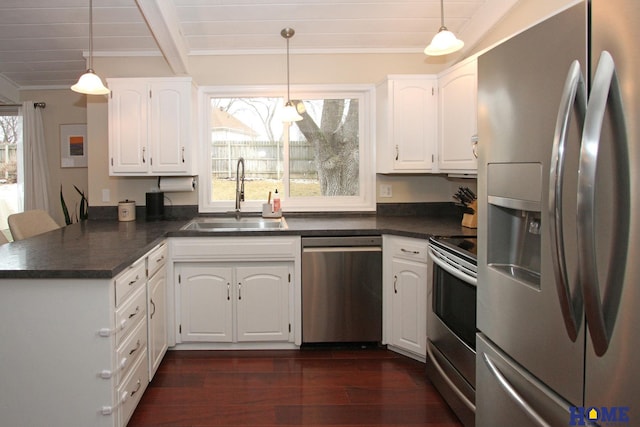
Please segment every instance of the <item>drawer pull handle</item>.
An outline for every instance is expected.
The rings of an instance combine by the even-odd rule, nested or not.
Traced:
[[[227,300],[230,300],[230,284],[228,281],[227,286]]]
[[[139,275],[136,275],[135,279],[131,281],[130,281],[128,285],[131,286],[136,283],[139,279]]]
[[[420,251],[410,250],[406,250],[408,249],[401,248],[401,250],[402,252],[416,255],[420,254]]]
[[[241,300],[242,299],[241,294],[241,290],[242,286],[240,281],[238,284],[238,300]]]
[[[133,354],[137,351],[138,351],[141,346],[141,344],[140,340],[137,340],[136,346],[128,352],[130,356]]]
[[[398,279],[397,275],[394,275],[394,279],[393,283],[394,293],[396,294],[398,293],[397,288],[397,279]]]
[[[153,310],[151,314],[150,315],[150,319],[153,319],[153,317],[156,311],[156,306],[153,300],[154,299],[150,299],[150,302],[152,306]]]
[[[134,317],[139,313],[140,309],[139,305],[138,307],[137,305],[135,311],[128,316],[129,320],[130,319]]]
[[[130,396],[132,397],[140,390],[141,386],[141,382],[139,379],[136,384],[136,389],[130,392]]]

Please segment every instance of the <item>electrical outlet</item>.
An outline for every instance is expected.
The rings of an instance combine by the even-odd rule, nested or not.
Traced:
[[[110,190],[108,189],[102,189],[102,202],[109,202],[110,200]]]
[[[388,198],[392,197],[392,186],[389,184],[381,184],[379,187],[379,196],[384,198]]]

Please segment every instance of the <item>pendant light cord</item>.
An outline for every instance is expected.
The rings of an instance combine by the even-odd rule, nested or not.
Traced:
[[[89,54],[89,70],[93,70],[93,32],[92,25],[93,27],[92,20],[92,0],[89,0]]]
[[[287,101],[290,102],[290,73],[289,54],[289,38],[286,39],[287,55]]]
[[[445,0],[441,0],[441,28],[443,28],[445,27],[444,20],[444,10],[443,1]]]

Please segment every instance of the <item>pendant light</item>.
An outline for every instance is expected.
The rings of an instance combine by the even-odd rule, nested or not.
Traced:
[[[438,56],[452,53],[459,50],[464,46],[464,42],[458,39],[452,32],[448,30],[444,24],[444,11],[443,0],[441,0],[441,26],[437,34],[433,38],[431,42],[424,50],[424,54],[431,56]]]
[[[283,122],[291,122],[298,121],[304,119],[298,113],[296,107],[291,103],[290,96],[290,89],[289,56],[289,39],[294,36],[295,32],[294,29],[288,27],[281,30],[281,36],[286,39],[287,70],[287,101],[284,107],[282,114],[282,118]]]
[[[93,41],[92,18],[92,0],[89,0],[89,67],[84,75],[83,74],[75,85],[71,86],[71,90],[79,93],[91,95],[102,95],[107,94],[111,91],[104,86],[103,82],[93,69]]]

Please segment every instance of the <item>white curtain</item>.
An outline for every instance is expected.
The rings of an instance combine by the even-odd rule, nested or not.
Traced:
[[[21,111],[23,119],[23,154],[24,158],[23,171],[24,210],[39,209],[49,211],[49,198],[48,194],[49,172],[48,167],[41,108],[34,108],[34,101],[26,101],[22,104]]]

